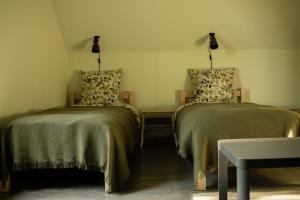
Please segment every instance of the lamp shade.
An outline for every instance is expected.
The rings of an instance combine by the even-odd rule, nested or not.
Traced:
[[[100,36],[94,36],[94,39],[92,48],[91,52],[95,53],[99,53],[100,51],[99,40]]]
[[[210,49],[214,49],[213,50],[218,48],[218,44],[215,36],[215,33],[209,33],[210,37]]]

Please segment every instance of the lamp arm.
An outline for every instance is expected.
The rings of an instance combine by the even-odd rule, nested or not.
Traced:
[[[98,54],[98,59],[99,71],[100,73],[100,61],[101,63],[100,56],[100,51]]]
[[[211,49],[209,47],[209,56],[211,67],[211,71],[213,68],[213,64],[211,52]]]

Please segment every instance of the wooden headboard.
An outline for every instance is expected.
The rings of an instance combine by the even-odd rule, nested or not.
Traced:
[[[179,104],[182,105],[183,105],[190,102],[195,99],[195,96],[192,91],[182,90],[180,90],[179,97]],[[245,90],[241,88],[238,88],[233,90],[233,95],[238,98],[237,99],[239,103],[244,102],[245,102]]]
[[[132,91],[123,91],[121,92],[120,93],[120,98],[126,103],[133,105],[133,95]],[[75,105],[79,103],[81,99],[81,95],[77,93],[73,92],[70,92],[68,96],[68,105]]]

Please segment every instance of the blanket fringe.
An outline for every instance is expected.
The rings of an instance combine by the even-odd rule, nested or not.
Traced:
[[[14,163],[13,166],[13,171],[23,171],[33,169],[63,169],[74,168],[82,170],[91,170],[104,172],[105,171],[100,165],[94,164],[75,162],[34,162],[30,161],[32,162],[28,162]]]

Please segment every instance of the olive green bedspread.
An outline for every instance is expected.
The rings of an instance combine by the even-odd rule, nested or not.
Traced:
[[[204,177],[206,177],[207,170],[212,170],[217,169],[218,158],[217,145],[217,141],[221,139],[248,138],[262,138],[279,137],[298,136],[299,130],[300,117],[297,113],[273,107],[247,103],[237,104],[203,104],[199,103],[183,107],[177,114],[177,128],[179,147],[179,154],[184,158],[193,163],[194,167],[194,181],[195,189],[197,189],[197,182]]]
[[[77,168],[87,170],[98,170],[104,173],[105,181],[105,190],[108,192],[113,192],[117,190],[121,183],[125,182],[129,176],[129,170],[127,160],[127,154],[131,152],[136,144],[138,124],[135,113],[127,108],[121,107],[66,107],[62,108],[53,109],[15,119],[1,132],[0,166],[1,178],[5,177],[11,170],[15,171],[31,169],[56,168]]]

